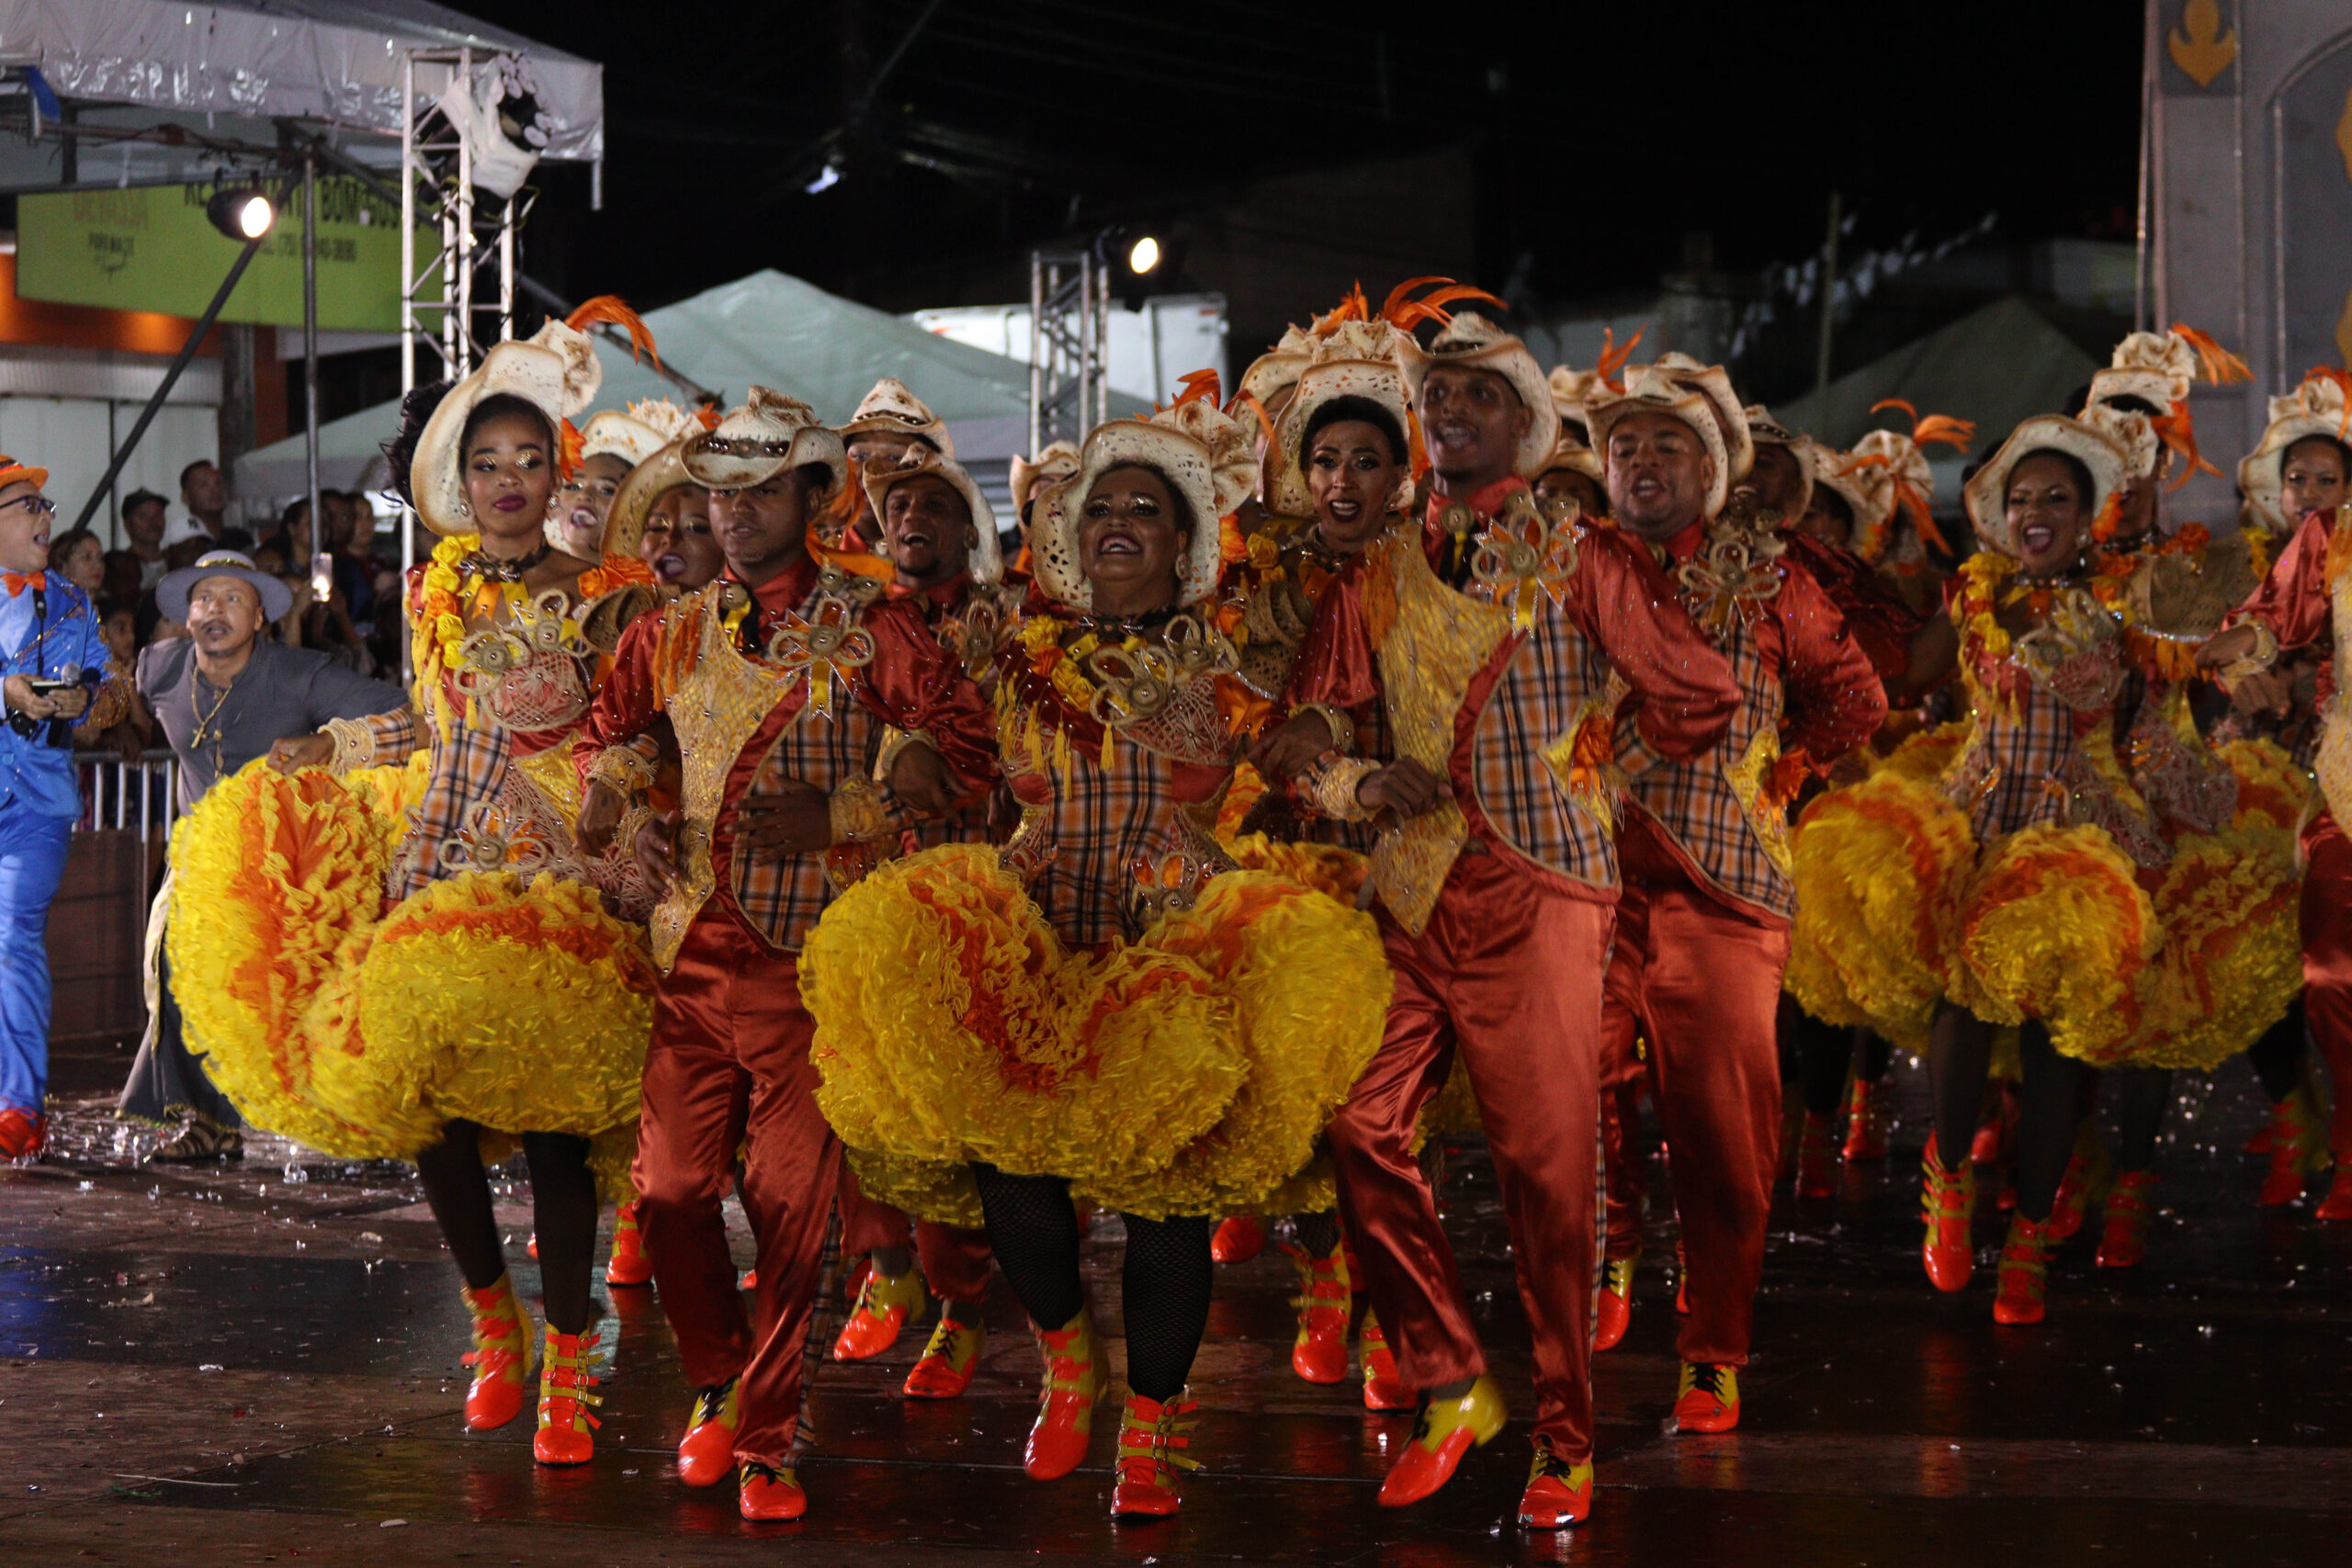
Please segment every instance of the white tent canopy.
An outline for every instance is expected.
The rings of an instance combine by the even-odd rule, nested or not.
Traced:
[[[960,344],[774,270],[763,270],[644,314],[664,362],[734,403],[755,383],[808,401],[828,423],[844,423],[876,379],[888,375],[902,380],[946,423],[963,459],[997,465],[1026,448],[1029,367],[1012,358]],[[382,488],[387,482],[379,449],[398,429],[398,405],[387,402],[321,426],[321,483],[334,489]],[[243,498],[289,497],[304,491],[304,440],[300,434],[247,454],[236,462],[236,491]],[[633,364],[627,350],[598,341],[605,378],[595,406],[615,408],[639,399],[683,396],[649,364]],[[1135,400],[1114,397],[1114,414],[1143,411]]]
[[[552,120],[546,158],[598,161],[605,152],[602,67],[424,0],[247,0],[243,4],[191,4],[187,0],[0,0],[0,64],[37,67],[56,93],[68,99],[173,113],[232,117],[261,127],[279,117],[397,138],[408,115],[422,110],[446,82],[446,73],[419,82],[420,103],[402,104],[403,51],[463,47],[527,56],[541,104]]]

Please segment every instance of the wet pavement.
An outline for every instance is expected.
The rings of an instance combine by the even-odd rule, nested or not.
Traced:
[[[632,1563],[989,1564],[1001,1558],[1428,1565],[1495,1562],[2301,1564],[2345,1562],[2352,1526],[2352,1226],[2320,1225],[2309,1209],[2255,1210],[2262,1162],[2239,1151],[2262,1112],[2245,1067],[2181,1084],[2146,1267],[2120,1276],[2092,1267],[2096,1217],[2054,1265],[2046,1325],[1996,1329],[1989,1311],[2000,1221],[1984,1189],[1978,1281],[1956,1297],[1934,1293],[1917,1266],[1917,1168],[1926,1091],[1918,1070],[1898,1062],[1894,1156],[1847,1168],[1836,1201],[1777,1206],[1740,1431],[1708,1438],[1666,1429],[1675,1386],[1672,1224],[1663,1165],[1653,1159],[1651,1229],[1631,1335],[1598,1359],[1600,1483],[1594,1521],[1575,1533],[1522,1532],[1510,1517],[1525,1469],[1527,1345],[1489,1168],[1476,1145],[1454,1151],[1445,1185],[1449,1222],[1515,1421],[1432,1502],[1398,1515],[1375,1508],[1374,1490],[1410,1419],[1363,1413],[1354,1383],[1318,1389],[1288,1371],[1294,1277],[1279,1251],[1224,1270],[1193,1382],[1203,1414],[1178,1519],[1114,1529],[1105,1518],[1115,1416],[1098,1419],[1094,1462],[1060,1483],[1031,1483],[1018,1469],[1039,1363],[1000,1283],[982,1371],[965,1399],[929,1404],[897,1394],[926,1329],[876,1362],[822,1367],[812,1403],[822,1448],[802,1471],[814,1509],[805,1522],[753,1527],[736,1517],[730,1488],[690,1492],[671,1467],[688,1398],[653,1292],[596,1287],[610,1364],[595,1462],[578,1472],[535,1466],[527,1419],[487,1436],[461,1429],[465,1314],[435,1229],[403,1167],[336,1163],[263,1137],[233,1166],[139,1166],[152,1134],[118,1124],[95,1093],[69,1099],[50,1158],[0,1173],[0,1553],[6,1563]],[[1088,1248],[1098,1324],[1117,1328],[1117,1226],[1098,1220]],[[535,1298],[526,1187],[499,1182],[518,1289]]]

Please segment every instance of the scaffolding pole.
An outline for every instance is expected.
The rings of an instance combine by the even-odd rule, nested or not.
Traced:
[[[1056,439],[1082,441],[1089,428],[1108,418],[1107,342],[1108,270],[1091,252],[1037,252],[1032,254],[1031,299],[1029,448],[1033,457]]]

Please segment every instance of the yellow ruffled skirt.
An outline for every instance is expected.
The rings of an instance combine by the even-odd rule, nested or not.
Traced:
[[[626,1197],[655,976],[640,930],[605,915],[595,891],[555,877],[468,874],[444,880],[387,910],[383,885],[401,834],[408,770],[374,770],[345,782],[316,769],[286,778],[258,761],[212,789],[174,835],[175,892],[168,930],[175,997],[210,1077],[254,1124],[343,1157],[414,1157],[454,1119],[472,1120],[496,1134],[485,1145],[494,1157],[523,1132],[561,1133],[592,1138],[592,1163],[607,1197]]]
[[[1270,1204],[1328,1206],[1329,1197],[1292,1179],[1308,1168],[1327,1122],[1378,1048],[1392,984],[1373,919],[1283,875],[1242,870],[1213,879],[1193,908],[1169,913],[1136,942],[1099,955],[1069,951],[989,847],[951,844],[881,867],[832,902],[802,950],[801,994],[818,1025],[812,1055],[824,1081],[818,1100],[881,1198],[941,1219],[969,1218],[967,1177],[952,1168],[981,1160],[1013,1173],[1064,1176],[1080,1201],[1149,1216],[1267,1213]]]

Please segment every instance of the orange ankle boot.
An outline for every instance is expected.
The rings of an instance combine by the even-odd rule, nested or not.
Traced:
[[[2094,1120],[2086,1116],[2078,1126],[2075,1145],[2064,1171],[2046,1228],[2052,1243],[2064,1243],[2080,1231],[2089,1206],[2104,1198],[2112,1179],[2111,1161],[2098,1137]]]
[[[1087,1310],[1083,1308],[1059,1329],[1038,1331],[1046,1363],[1045,1386],[1038,1415],[1024,1447],[1024,1469],[1033,1479],[1043,1481],[1066,1476],[1084,1461],[1090,1444],[1093,1412],[1107,1385]]]
[[[2352,1221],[2352,1168],[2339,1163],[2328,1193],[2313,1213],[2318,1220],[2328,1222]]]
[[[1335,1245],[1329,1256],[1315,1257],[1300,1247],[1289,1247],[1298,1274],[1302,1292],[1293,1300],[1297,1313],[1297,1326],[1291,1359],[1293,1370],[1302,1380],[1323,1385],[1342,1382],[1348,1372],[1347,1337],[1351,1297],[1342,1248]]]
[[[832,1359],[838,1361],[871,1359],[891,1348],[908,1320],[921,1316],[927,1304],[927,1293],[919,1269],[910,1266],[905,1274],[894,1278],[871,1269],[865,1275],[855,1303],[831,1350]]]
[[[1113,1519],[1167,1517],[1179,1511],[1178,1471],[1201,1469],[1200,1462],[1188,1456],[1196,1403],[1182,1397],[1163,1402],[1130,1393],[1125,1403],[1120,1435],[1112,1511]]]
[[[2105,1269],[2134,1268],[2144,1259],[2146,1234],[2153,1213],[2153,1192],[2158,1178],[2153,1170],[2125,1172],[2116,1178],[2105,1204],[2101,1239],[2096,1253],[2096,1266]]]
[[[792,1466],[776,1467],[757,1461],[748,1461],[742,1465],[739,1496],[739,1511],[743,1519],[758,1521],[798,1519],[806,1515],[808,1502]]]
[[[638,1216],[638,1202],[632,1201],[620,1203],[616,1209],[614,1243],[605,1271],[607,1286],[634,1287],[650,1283],[653,1276],[650,1263],[643,1249]]]
[[[2041,1323],[2046,1314],[2046,1279],[2049,1253],[2054,1244],[2048,1224],[2037,1224],[2019,1214],[2014,1216],[1999,1263],[1997,1292],[1994,1305],[1995,1322],[2007,1326]]]
[[[1942,1165],[1932,1133],[1923,1157],[1922,1211],[1925,1226],[1922,1249],[1924,1270],[1937,1289],[1949,1292],[1963,1290],[1972,1275],[1973,1263],[1973,1229],[1975,1182],[1973,1166],[1951,1169]]]
[[[1520,1525],[1532,1529],[1562,1529],[1582,1523],[1589,1515],[1592,1498],[1593,1465],[1589,1457],[1572,1463],[1555,1456],[1547,1438],[1540,1435],[1534,1438],[1535,1454],[1518,1512]]]
[[[1883,1084],[1857,1078],[1851,1081],[1846,1103],[1847,1127],[1841,1156],[1848,1162],[1883,1159],[1886,1156],[1888,1111]]]
[[[2326,1131],[2307,1084],[2301,1085],[2272,1108],[2265,1150],[2269,1156],[2269,1165],[2256,1201],[2258,1206],[2274,1207],[2291,1203],[2302,1196],[2309,1177],[2326,1170],[2332,1162],[2327,1145]]]
[[[1402,1382],[1393,1354],[1375,1314],[1368,1310],[1363,1321],[1361,1342],[1361,1371],[1363,1385],[1363,1404],[1366,1410],[1385,1413],[1412,1409],[1419,1403],[1414,1391]]]
[[[1507,1415],[1500,1390],[1491,1377],[1480,1375],[1465,1393],[1454,1398],[1424,1400],[1410,1439],[1385,1479],[1379,1494],[1379,1504],[1385,1507],[1406,1506],[1429,1497],[1447,1483],[1470,1448],[1484,1445],[1500,1431]]]
[[[538,1428],[534,1440],[534,1456],[539,1463],[552,1466],[586,1464],[594,1456],[593,1428],[601,1425],[589,1408],[602,1404],[601,1397],[588,1392],[599,1382],[586,1370],[598,1339],[594,1334],[567,1335],[548,1326],[543,1347],[537,1414]]]
[[[1713,1434],[1734,1430],[1739,1423],[1741,1404],[1736,1368],[1728,1364],[1684,1361],[1681,1367],[1673,1417],[1677,1431]]]
[[[683,1483],[695,1488],[715,1485],[735,1469],[734,1438],[740,1425],[740,1376],[722,1384],[697,1391],[688,1427],[678,1447],[676,1465]]]
[[[1805,1200],[1826,1200],[1836,1196],[1838,1177],[1838,1153],[1832,1115],[1805,1112],[1798,1139],[1795,1195]]]
[[[1254,1215],[1235,1215],[1223,1220],[1213,1233],[1211,1249],[1213,1260],[1220,1264],[1236,1264],[1254,1258],[1261,1253],[1267,1239],[1267,1232],[1263,1220]]]
[[[950,1399],[962,1395],[971,1383],[987,1336],[983,1324],[960,1325],[943,1314],[923,1352],[905,1380],[902,1392],[907,1398]]]
[[[473,1350],[462,1359],[475,1371],[465,1403],[465,1424],[472,1430],[491,1430],[508,1424],[520,1413],[524,1403],[524,1385],[529,1364],[529,1341],[521,1307],[514,1296],[510,1279],[503,1276],[493,1285],[478,1291],[469,1287],[462,1292],[472,1315]]]
[[[1621,1342],[1629,1329],[1632,1308],[1632,1292],[1640,1255],[1638,1251],[1627,1258],[1606,1259],[1597,1306],[1594,1348],[1596,1351],[1612,1348]]]

